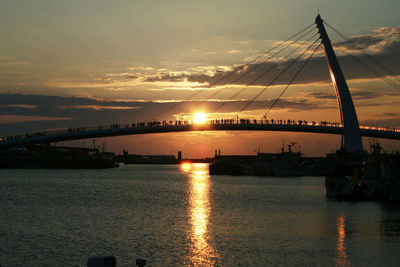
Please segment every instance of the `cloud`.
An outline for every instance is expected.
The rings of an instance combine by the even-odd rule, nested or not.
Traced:
[[[175,69],[134,66],[118,70],[109,70],[101,74],[87,76],[83,79],[68,80],[67,78],[50,80],[47,84],[47,89],[61,88],[78,89],[70,92],[89,92],[96,95],[105,95],[127,99],[94,98],[89,95],[78,97],[62,97],[38,95],[0,94],[0,116],[20,116],[25,119],[31,116],[42,120],[22,121],[18,127],[14,125],[12,130],[0,126],[0,131],[8,131],[21,129],[25,131],[28,126],[33,129],[41,127],[76,127],[124,122],[147,121],[156,116],[160,119],[167,118],[202,107],[206,110],[233,115],[244,106],[255,93],[266,85],[293,61],[289,60],[274,61],[258,61],[243,68],[238,65],[187,64],[180,70]],[[321,87],[331,83],[325,56],[316,56],[306,66],[295,81],[293,87],[301,85],[302,94],[296,91],[296,96],[282,98],[277,104],[274,109],[294,112],[337,108],[336,97],[333,92],[324,94],[318,89],[312,91],[307,87]],[[374,57],[390,69],[399,70],[400,48],[400,27],[388,28],[382,27],[370,33],[351,37],[353,42],[339,43],[348,51],[355,51],[358,46],[374,54]],[[357,82],[357,88],[351,88],[353,99],[358,101],[357,105],[366,107],[386,104],[391,95],[377,90],[362,90]],[[346,79],[355,81],[376,79],[376,77],[361,67],[351,58],[337,51]],[[287,84],[304,61],[300,61],[279,78],[270,89]],[[248,107],[251,112],[261,112],[270,106],[274,98],[269,94],[270,99],[255,101]],[[195,100],[190,97],[194,91],[208,90],[212,94],[223,87],[224,93],[212,99],[205,99],[204,94]],[[243,50],[232,49],[225,53],[248,55],[242,47],[238,47]],[[16,58],[0,57],[0,62],[18,62]],[[233,99],[230,96],[249,84],[244,92]],[[354,56],[362,61],[366,58],[358,54]],[[384,95],[386,101],[379,101]],[[140,95],[140,99],[133,98]],[[391,115],[388,111],[386,117]],[[393,117],[398,116],[392,112]]]
[[[313,93],[308,93],[307,96],[312,98],[326,100],[335,100],[337,99],[336,95],[332,94],[333,93],[317,92],[311,92]]]
[[[285,69],[292,61],[288,61],[279,63],[273,62],[266,62],[251,64],[244,68],[236,67],[231,71],[217,71],[212,74],[181,74],[175,75],[165,74],[147,78],[145,82],[179,82],[188,81],[193,82],[206,83],[210,86],[221,85],[254,85],[265,86],[274,81],[272,85],[285,85],[289,83],[299,68],[304,64],[304,60],[296,63],[286,72],[280,76],[281,71]],[[293,84],[327,83],[331,83],[329,72],[325,57],[316,57],[309,62],[297,78]],[[376,79],[377,75],[356,62],[353,58],[346,56],[341,56],[339,59],[346,77],[348,80],[367,79]],[[396,69],[398,65],[397,63],[400,56],[400,52],[376,55],[373,57],[385,64],[388,69]],[[357,60],[366,61],[365,57],[358,55]]]
[[[360,89],[351,89],[351,93],[352,99],[360,100],[375,99],[383,96],[388,94],[383,92],[373,91],[364,90]]]
[[[186,74],[178,75],[179,76],[172,75],[168,73],[163,73],[156,76],[147,78],[143,81],[146,82],[155,82],[159,81],[168,82],[177,82],[184,81],[186,77]]]
[[[38,116],[33,116],[15,115],[0,115],[0,124],[10,124],[26,122],[39,121],[56,121],[67,120],[71,120],[71,118],[59,117]]]
[[[348,40],[340,43],[338,44],[349,51],[359,51],[359,49],[370,49],[373,47],[375,47],[385,41],[385,39],[384,38],[369,34],[370,35],[363,35],[355,36]]]
[[[62,106],[59,108],[64,109],[90,109],[99,111],[102,110],[129,110],[141,108],[142,107],[138,107],[120,106],[110,106],[92,105],[80,105],[76,106]]]
[[[101,125],[110,125],[115,123],[126,124],[149,121],[154,119],[163,120],[169,120],[201,111],[213,114],[212,118],[234,118],[242,108],[250,102],[246,99],[236,100],[186,100],[169,100],[159,99],[150,101],[146,100],[93,98],[89,96],[83,97],[67,97],[36,95],[8,94],[0,94],[0,136],[59,128],[100,126]],[[316,118],[302,118],[303,114],[311,112],[316,113],[337,112],[337,104],[334,95],[313,92],[295,97],[284,97],[276,104],[272,111],[280,116],[292,118],[294,113],[298,113],[301,118],[311,121]],[[276,100],[272,98],[267,100],[253,101],[244,112],[240,113],[240,117],[260,118]],[[379,117],[379,121],[391,118],[391,120],[378,123],[384,125],[391,122],[387,125],[399,126],[395,123],[399,115],[389,111]],[[359,90],[357,94],[359,98],[371,99],[375,94],[369,94]],[[377,106],[364,101],[360,106]],[[364,121],[368,124],[376,126],[376,121]]]
[[[232,49],[233,50],[229,50],[228,53],[229,54],[240,54],[244,53],[240,50]]]
[[[342,49],[353,54],[353,57],[344,54],[338,49],[335,50],[347,80],[374,79],[379,77],[375,74],[379,72],[390,78],[391,74],[387,72],[370,59],[361,54],[359,48],[369,51],[375,61],[381,62],[388,69],[395,73],[400,73],[398,62],[400,58],[400,26],[396,27],[381,27],[368,34],[353,36],[347,41],[337,43]],[[190,70],[189,72],[178,72],[172,73],[167,71],[154,75],[150,75],[144,80],[147,82],[175,82],[177,83],[186,81],[204,83],[208,86],[223,85],[248,85],[250,84],[263,86],[267,85],[277,77],[287,66],[293,62],[293,59],[286,60],[281,57],[278,62],[276,58],[268,60],[254,63],[248,65],[244,68],[240,66],[235,66],[228,69],[216,69],[209,71],[211,67],[206,68],[202,72]],[[315,55],[293,83],[296,84],[325,83],[330,83],[329,71],[325,56],[322,55],[322,47],[320,52]],[[297,71],[304,63],[304,59],[296,63],[278,79],[274,81],[273,85],[284,85],[289,83]],[[242,50],[232,49],[227,52],[231,54],[238,54],[243,52]],[[360,61],[369,66],[368,69],[359,64]],[[308,46],[308,42],[300,45],[300,47]],[[288,45],[293,48],[296,45]]]
[[[145,66],[139,66],[135,67],[130,67],[127,69],[134,71],[150,71],[154,70],[154,68]]]
[[[392,117],[396,117],[400,115],[399,113],[389,112],[385,112],[381,114],[384,116]]]
[[[184,70],[174,70],[166,68],[155,68],[143,66],[129,67],[121,72],[107,73],[102,77],[91,77],[91,80],[83,81],[54,80],[46,83],[47,87],[84,89],[93,90],[97,89],[105,91],[121,92],[125,91],[142,90],[160,91],[197,90],[206,90],[207,88],[227,86],[267,86],[273,81],[272,85],[286,85],[291,81],[295,74],[304,63],[304,60],[300,60],[287,70],[283,75],[278,76],[288,65],[293,63],[293,59],[286,60],[282,57],[268,60],[255,62],[244,67],[238,65],[222,66],[188,64]],[[336,49],[337,54],[344,73],[348,81],[355,81],[377,79],[376,70],[387,75],[390,79],[390,74],[375,65],[373,72],[361,65],[357,61],[373,66],[374,62],[360,54],[358,48],[362,48],[370,52],[376,60],[380,62],[395,73],[400,72],[398,64],[400,57],[400,26],[398,27],[381,27],[367,34],[352,36],[349,41],[338,43],[345,51],[354,53],[354,58],[348,56]],[[294,85],[325,84],[331,84],[327,63],[324,56],[319,56],[322,52],[322,48],[320,52],[315,55],[299,75],[293,83]],[[241,54],[245,50],[231,49],[226,53],[235,54]],[[297,46],[304,47],[310,43],[305,42],[298,45],[288,45],[294,50]]]
[[[9,104],[4,106],[13,107],[27,109],[34,109],[39,107],[36,105],[20,104]]]
[[[385,94],[381,92],[363,90],[359,89],[350,89],[352,98],[354,100],[364,100],[373,99],[384,96]],[[336,101],[337,97],[333,93],[318,92],[314,92],[307,94],[309,97],[317,99],[334,100]]]
[[[400,47],[400,26],[395,27],[381,27],[372,31],[372,33],[354,36],[351,37],[347,40],[340,43],[339,44],[350,51],[360,52],[360,49],[369,50],[370,52],[381,53],[388,53],[397,52]]]
[[[172,100],[166,101],[162,99],[152,101],[107,99],[83,97],[67,97],[36,95],[8,94],[0,94],[0,115],[3,116],[2,124],[18,122],[25,122],[32,118],[30,128],[35,129],[34,121],[51,121],[51,124],[40,123],[41,127],[45,125],[52,128],[56,125],[60,127],[77,127],[103,125],[107,125],[115,123],[127,123],[152,120],[159,113],[160,119],[173,117],[174,115],[198,109],[203,109],[210,112],[229,113],[237,113],[244,105],[248,104],[249,100],[229,101],[200,101],[190,101]],[[303,110],[308,110],[322,108],[326,108],[322,105],[302,99],[281,99],[274,109]],[[273,99],[262,101],[255,101],[249,106],[249,110],[260,110],[265,109],[271,105]],[[0,127],[0,131],[5,129],[7,127]]]
[[[11,66],[27,65],[31,65],[31,63],[23,60],[17,59],[19,58],[8,56],[0,56],[0,66],[6,66],[4,67]]]
[[[245,40],[247,41],[235,41],[235,43],[237,43],[241,45],[246,46],[251,44],[251,41],[249,40]]]

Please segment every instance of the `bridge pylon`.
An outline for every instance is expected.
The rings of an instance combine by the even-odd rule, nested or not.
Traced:
[[[341,148],[350,153],[359,153],[363,151],[361,133],[355,108],[344,76],[336,56],[332,47],[331,42],[324,27],[322,18],[318,15],[315,20],[325,52],[332,82],[334,86],[339,106],[341,121],[344,127],[344,134],[342,135]]]

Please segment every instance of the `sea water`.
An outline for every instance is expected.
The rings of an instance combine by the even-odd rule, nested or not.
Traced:
[[[134,266],[137,258],[147,259],[147,266],[284,266],[292,265],[333,266],[398,266],[400,262],[400,205],[371,202],[347,202],[329,201],[324,196],[324,177],[290,177],[209,176],[207,164],[193,164],[188,166],[170,165],[125,165],[115,169],[99,170],[0,170],[0,266],[86,266],[88,257],[111,254],[117,258],[117,266]]]

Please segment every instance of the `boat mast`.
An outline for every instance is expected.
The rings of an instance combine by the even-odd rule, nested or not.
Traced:
[[[333,49],[319,13],[315,21],[320,34],[321,41],[324,47],[332,82],[334,86],[339,106],[341,122],[344,127],[344,134],[342,135],[341,148],[350,153],[358,153],[362,152],[362,142],[357,115],[355,109],[346,81],[336,56]]]

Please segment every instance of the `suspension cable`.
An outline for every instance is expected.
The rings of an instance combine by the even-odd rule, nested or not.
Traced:
[[[295,34],[291,36],[284,41],[281,42],[277,45],[263,52],[245,64],[242,65],[238,68],[233,71],[230,72],[226,75],[225,75],[216,81],[212,82],[209,87],[212,87],[216,85],[224,79],[227,78],[237,72],[244,69],[245,67],[250,65],[259,59],[263,57],[272,51],[278,48],[284,44],[288,42],[293,38],[305,31],[315,24],[316,23],[312,23]],[[285,49],[294,42],[295,42],[302,38],[315,29],[313,28],[307,32],[299,37],[298,38],[287,45],[282,49],[277,52],[272,56],[268,57],[268,59],[278,54]],[[232,83],[238,80],[236,78],[235,80],[230,83]],[[247,73],[249,72],[245,72],[245,74]]]
[[[347,37],[337,30],[332,26],[325,21],[323,22],[331,29],[348,42],[355,44],[357,49],[359,49],[362,53],[365,56],[376,64],[378,65],[384,70],[396,79],[396,80],[400,81],[399,74],[397,74],[386,67],[385,65],[375,58],[367,53],[365,50],[360,47],[352,40],[347,38]]]
[[[291,41],[291,43],[289,43],[284,47],[273,54],[267,58],[264,62],[269,60],[277,55],[286,49],[291,45],[292,45],[316,29],[313,28],[307,32],[299,37],[295,40]],[[260,64],[256,64],[258,65],[252,65],[252,68],[245,72],[241,75],[236,78],[232,81],[229,83],[233,84],[238,81],[242,78],[256,69],[262,65]],[[285,57],[288,58],[294,51]],[[306,41],[308,41],[312,38],[311,36],[311,38]],[[219,92],[221,91],[216,91]]]
[[[332,42],[333,45],[343,53],[350,57],[364,67],[375,75],[379,78],[380,78],[390,85],[395,88],[395,89],[400,91],[400,86],[391,80],[386,77],[385,76],[385,75],[374,69],[367,64],[348,52],[341,48],[341,46],[337,44]]]
[[[316,23],[312,23],[291,36],[284,41],[260,54],[253,59],[246,63],[236,68],[232,71],[213,82],[210,83],[210,87],[213,87],[224,79],[243,69],[247,66],[251,64],[260,58],[266,55],[272,51],[276,49],[293,38],[297,36],[305,31],[314,25]],[[155,117],[158,117],[173,109],[177,107],[181,102],[177,102],[177,103],[167,107],[155,115]],[[203,92],[200,90],[196,92],[195,92],[184,99],[184,101],[186,101],[193,98]],[[309,33],[308,31],[307,34]]]
[[[249,86],[253,85],[261,78],[271,70],[269,68],[268,70],[264,72],[255,79],[249,84],[248,84]],[[285,58],[286,59],[288,58],[300,48],[302,47],[300,46],[298,47],[289,53]],[[302,43],[305,44],[314,38],[315,38],[316,34],[317,35],[319,34],[317,33],[315,34],[305,41]]]
[[[285,67],[285,69],[280,72],[271,82],[260,91],[257,95],[253,97],[251,101],[250,101],[240,110],[238,114],[243,111],[249,106],[263,93],[268,89],[270,85],[271,85],[277,80],[292,66],[313,46],[314,46],[317,41],[319,41],[319,38],[316,39],[316,40],[295,59],[289,64]]]
[[[278,65],[280,63],[275,62],[265,71],[260,75],[258,76],[252,81],[246,85],[246,87],[244,87],[237,92],[232,96],[231,95],[230,99],[233,99],[239,95],[245,90],[247,89],[247,86],[249,86],[254,85],[257,81],[268,73]],[[296,48],[287,55],[284,59],[288,59],[289,57],[290,56],[302,47],[303,46],[299,46]],[[227,104],[227,102],[224,102],[220,104],[214,111],[218,111],[221,108]],[[316,34],[315,34],[305,41],[304,41],[302,45],[307,43],[308,42],[318,34],[317,32]],[[274,57],[276,55],[275,53]]]
[[[271,105],[267,111],[263,116],[261,119],[266,118],[268,114],[277,103],[285,92],[296,79],[300,73],[304,68],[309,61],[310,61],[312,57],[320,47],[322,43],[320,43],[317,47],[312,53],[306,60],[291,80],[286,87],[281,93],[275,100]]]

